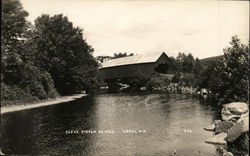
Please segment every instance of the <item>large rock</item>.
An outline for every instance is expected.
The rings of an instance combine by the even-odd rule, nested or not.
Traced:
[[[226,121],[233,120],[238,120],[242,114],[243,114],[248,112],[248,107],[247,103],[239,102],[232,102],[234,103],[225,104],[222,109],[221,113],[222,117],[222,119]]]
[[[249,130],[249,116],[247,115],[243,115],[237,122],[235,125],[228,130],[226,140],[228,142],[234,142],[239,136],[245,132],[248,132]]]
[[[206,143],[218,145],[226,145],[226,141],[224,140],[227,136],[227,134],[225,133],[221,133],[216,135],[215,135],[210,138],[209,138],[204,142]]]
[[[215,123],[215,134],[217,134],[223,132],[227,133],[228,129],[229,129],[235,124],[231,121],[220,121],[222,122]]]
[[[215,129],[215,124],[212,124],[204,128],[204,130],[209,131],[214,131]]]

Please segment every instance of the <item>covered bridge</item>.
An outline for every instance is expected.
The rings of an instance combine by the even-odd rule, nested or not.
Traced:
[[[156,72],[161,73],[166,73],[168,69],[170,61],[167,55],[163,52],[159,53],[147,53],[147,54],[131,56],[114,59],[111,59],[107,61],[103,62],[102,67],[99,68],[99,75],[102,79],[107,80],[113,79],[132,78],[149,77],[154,73]]]

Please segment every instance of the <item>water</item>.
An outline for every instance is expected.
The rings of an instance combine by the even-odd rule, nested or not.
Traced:
[[[175,150],[177,155],[185,155],[189,156],[202,155],[214,155],[216,148],[212,145],[204,143],[205,139],[213,135],[211,132],[204,131],[203,128],[210,124],[217,118],[217,110],[215,107],[184,94],[172,94],[168,95],[162,94],[150,94],[136,95],[118,94],[116,95],[106,95],[88,96],[74,101],[51,106],[4,114],[1,118],[1,144],[2,152],[6,154],[26,154],[73,155],[111,155],[115,156],[122,155],[165,155],[171,155]],[[65,134],[71,130],[79,134]],[[90,130],[84,132],[83,130]]]

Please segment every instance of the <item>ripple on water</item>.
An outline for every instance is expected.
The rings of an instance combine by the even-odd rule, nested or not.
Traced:
[[[210,124],[216,117],[216,108],[208,104],[203,104],[197,99],[187,95],[175,94],[149,94],[135,95],[117,94],[107,95],[87,96],[73,101],[52,106],[11,113],[4,115],[1,120],[2,126],[1,131],[3,143],[2,147],[3,153],[22,154],[44,154],[55,155],[62,154],[105,155],[169,155],[175,152],[179,155],[200,155],[213,155],[216,148],[203,142],[211,134],[203,132],[202,127]],[[117,133],[111,134],[102,134],[98,133],[92,134],[65,134],[65,130],[113,130]],[[145,133],[122,133],[124,130],[145,130]]]

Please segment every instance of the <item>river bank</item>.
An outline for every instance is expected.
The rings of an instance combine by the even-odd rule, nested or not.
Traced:
[[[1,107],[1,114],[12,112],[24,110],[29,109],[40,107],[44,107],[45,106],[59,104],[59,103],[72,101],[76,99],[80,98],[87,95],[88,94],[74,94],[76,95],[69,96],[65,96],[53,99],[50,99],[42,101],[38,101],[34,103],[28,103],[20,105],[7,106]]]
[[[218,147],[217,151],[219,156],[220,155],[229,155],[227,156],[236,155],[245,155],[250,152],[249,151],[249,111],[248,104],[243,102],[234,102],[227,104],[223,105],[223,107],[221,111],[221,120],[215,120],[213,124],[203,129],[209,131],[210,131],[214,133],[214,135],[206,140],[205,142],[207,143],[216,145]]]

